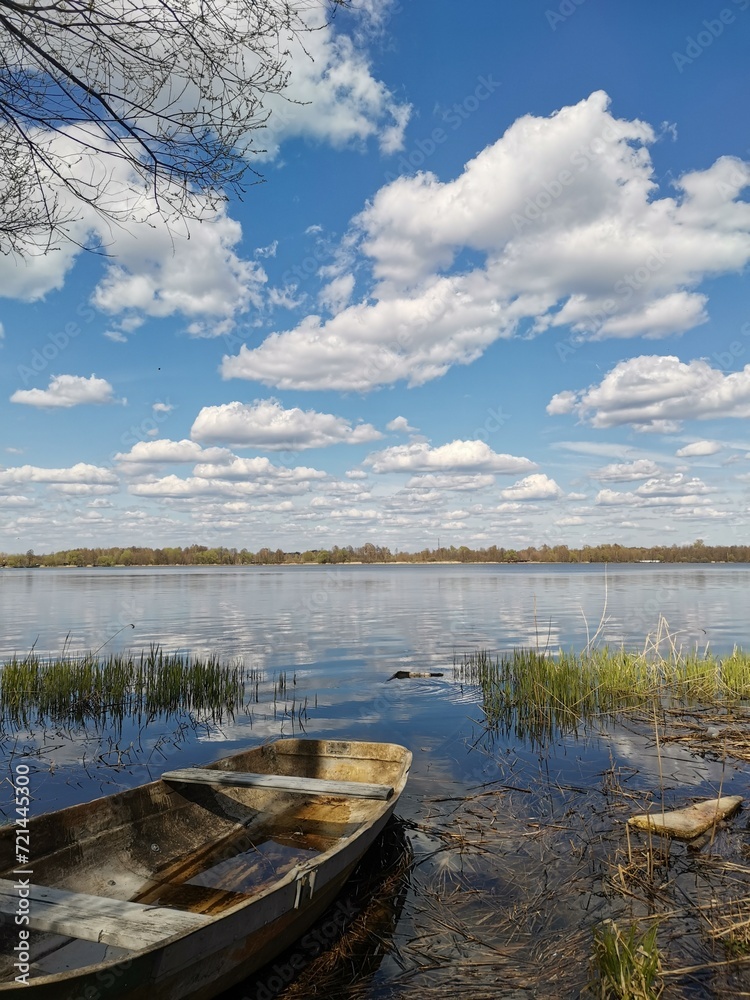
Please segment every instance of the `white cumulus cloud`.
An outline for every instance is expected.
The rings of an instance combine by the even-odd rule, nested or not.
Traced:
[[[657,496],[645,497],[633,492],[619,492],[606,489],[597,493],[596,504],[600,506],[627,506],[647,508],[694,508],[710,505],[711,501],[707,498],[692,495],[678,496]],[[665,524],[664,530],[668,529]]]
[[[14,494],[10,494],[8,495],[0,495],[0,507],[7,508],[23,508],[33,506],[35,505],[35,501],[31,498],[22,495]]]
[[[185,463],[194,462],[229,462],[234,457],[229,450],[221,448],[211,448],[205,449],[195,442],[185,439],[178,441],[167,439],[159,439],[151,441],[139,441],[126,453],[116,453],[115,460],[123,464],[148,465]]]
[[[433,500],[437,495],[434,491],[446,490],[457,491],[474,491],[490,487],[495,484],[494,474],[485,474],[463,475],[443,473],[445,474],[429,474],[413,476],[407,483],[407,487],[414,491],[420,491],[421,499],[425,499],[421,491],[427,491],[430,495]]]
[[[113,387],[109,382],[92,374],[89,378],[71,375],[52,376],[47,389],[16,390],[10,397],[11,402],[43,408],[66,408],[86,404],[105,404],[115,402],[113,395]]]
[[[159,212],[159,200],[153,190],[137,178],[98,125],[84,123],[39,136],[39,143],[58,159],[62,176],[94,178],[110,213],[118,221],[116,226],[90,208],[74,202],[65,187],[57,191],[62,210],[71,212],[71,221],[64,226],[68,239],[52,254],[33,249],[20,261],[14,252],[0,258],[0,294],[33,302],[62,287],[83,246],[103,244],[107,249],[109,263],[91,298],[97,307],[119,319],[108,332],[118,339],[139,326],[144,316],[162,317],[179,315],[189,319],[188,331],[195,335],[217,335],[230,329],[238,316],[259,299],[259,291],[267,277],[257,262],[242,260],[234,250],[243,235],[239,223],[227,216],[224,204],[213,209],[206,198],[195,192],[190,197],[194,221],[166,220]],[[98,152],[81,152],[79,138],[82,132],[98,147]],[[170,200],[167,186],[158,194],[164,201]],[[50,175],[50,189],[59,183]]]
[[[722,157],[705,170],[682,175],[668,192],[660,192],[648,148],[656,136],[648,123],[617,119],[610,113],[608,95],[598,92],[545,118],[524,115],[466,165],[457,178],[443,182],[430,172],[399,178],[384,186],[353,222],[353,232],[374,276],[368,295],[326,319],[310,313],[293,329],[272,332],[260,346],[223,359],[222,373],[288,389],[338,389],[363,391],[400,380],[417,386],[444,374],[452,365],[471,363],[496,339],[568,327],[574,340],[641,336],[655,339],[689,329],[706,320],[707,298],[697,287],[708,277],[740,270],[750,259],[750,205],[741,198],[750,181],[750,166],[733,157]],[[455,262],[463,250],[481,258],[477,265],[461,266]]]
[[[541,473],[537,473],[526,477],[500,492],[501,497],[508,501],[543,500],[557,499],[562,496],[562,490],[554,480]]]
[[[536,465],[527,458],[495,453],[486,443],[478,440],[457,440],[434,449],[424,442],[396,446],[370,455],[365,461],[376,473],[399,472],[439,472],[515,474],[535,469]]]
[[[701,457],[712,456],[722,450],[722,445],[716,441],[704,440],[697,440],[679,449],[675,453],[677,457]]]
[[[399,433],[417,433],[418,429],[411,426],[406,418],[402,416],[398,416],[386,424],[386,429],[392,432]]]
[[[676,356],[645,355],[620,362],[599,383],[582,390],[564,391],[555,395],[547,406],[547,412],[553,415],[574,414],[583,422],[599,428],[629,424],[639,430],[674,431],[687,419],[746,418],[750,415],[750,364],[741,370],[726,375],[701,358],[683,364]]]
[[[186,478],[171,475],[158,479],[132,484],[128,491],[138,496],[175,500],[196,500],[218,496],[241,500],[251,497],[266,497],[276,495],[295,495],[309,491],[311,482],[327,478],[327,473],[312,468],[275,466],[265,457],[243,459],[235,457],[230,463],[201,463],[195,466],[193,475]]]
[[[286,409],[276,399],[265,399],[246,404],[236,401],[227,404],[205,407],[200,411],[192,426],[191,435],[197,441],[222,442],[238,447],[255,447],[270,450],[300,450],[327,446],[339,443],[357,444],[380,439],[384,436],[373,425],[364,423],[352,425],[348,420],[331,414],[301,409],[297,407]]]
[[[184,231],[175,235],[174,226],[156,219],[149,226],[133,224],[129,227],[137,239],[118,241],[115,263],[110,264],[94,292],[92,302],[101,310],[113,315],[164,317],[179,315],[189,320],[187,331],[191,336],[204,337],[219,336],[231,330],[237,317],[248,310],[251,305],[259,306],[266,274],[256,262],[241,259],[234,249],[243,236],[240,224],[227,216],[223,205],[218,211],[205,213],[203,218],[186,224]]]
[[[320,292],[318,298],[322,306],[335,315],[347,306],[351,298],[355,283],[353,274],[345,274],[332,279]]]
[[[602,506],[615,506],[624,505],[648,507],[693,507],[704,506],[711,503],[706,495],[716,491],[697,477],[688,478],[684,473],[662,474],[656,477],[649,479],[632,492],[618,492],[607,489],[601,490],[596,497],[596,504]]]
[[[7,484],[24,483],[33,483],[63,485],[67,484],[76,485],[116,485],[119,481],[114,472],[108,469],[85,463],[78,463],[68,468],[47,468],[28,465],[12,468],[0,469],[0,488]]]
[[[675,473],[670,475],[665,474],[648,480],[636,489],[636,494],[640,496],[695,496],[713,492],[701,479],[694,477],[689,479],[682,473]]]
[[[195,466],[194,473],[195,477],[205,479],[221,478],[231,481],[279,481],[306,482],[310,480],[323,479],[327,477],[327,473],[313,468],[299,466],[291,467],[275,466],[265,457],[246,458],[235,458],[229,463],[214,464],[202,463]]]
[[[646,479],[658,475],[661,471],[655,462],[649,459],[638,459],[628,463],[613,463],[603,467],[590,475],[594,478],[602,481],[619,482],[625,482]]]

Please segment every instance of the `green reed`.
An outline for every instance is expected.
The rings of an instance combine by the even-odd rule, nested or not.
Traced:
[[[591,995],[601,1000],[658,1000],[664,989],[661,974],[661,958],[657,943],[658,925],[654,923],[644,933],[634,924],[623,930],[611,921],[606,921],[603,925],[594,929],[594,950],[591,966],[593,976],[589,988]]]
[[[750,655],[739,650],[724,658],[706,655],[671,653],[665,656],[605,648],[578,653],[560,651],[554,656],[545,651],[522,649],[494,657],[484,650],[454,661],[454,678],[460,682],[477,685],[481,688],[486,729],[499,732],[514,732],[517,736],[543,742],[557,733],[575,732],[578,726],[601,716],[612,716],[629,709],[641,708],[653,703],[708,704],[731,702],[750,697]]]
[[[44,658],[32,653],[22,659],[14,657],[0,668],[0,711],[3,722],[18,726],[46,722],[59,725],[80,724],[93,720],[136,718],[192,712],[217,718],[233,714],[244,706],[246,682],[257,691],[259,671],[245,668],[240,664],[224,664],[214,655],[203,658],[164,652],[158,645],[138,654],[113,654],[104,659],[95,656]]]

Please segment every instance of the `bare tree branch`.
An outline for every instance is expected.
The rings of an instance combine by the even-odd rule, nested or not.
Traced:
[[[248,179],[260,179],[247,160],[261,150],[255,140],[269,117],[267,98],[284,93],[289,77],[289,45],[323,24],[320,13],[329,14],[342,0],[27,0],[0,0],[0,253],[45,253],[69,237],[70,223],[96,212],[118,222],[128,217],[135,201],[114,196],[113,165],[119,164],[119,184],[127,176],[134,192],[149,193],[153,209],[169,219],[217,208],[229,191],[241,192]]]

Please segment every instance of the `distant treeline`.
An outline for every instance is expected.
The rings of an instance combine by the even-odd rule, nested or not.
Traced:
[[[393,552],[387,547],[370,543],[357,547],[348,546],[290,552],[261,548],[256,553],[245,549],[200,546],[151,548],[136,546],[104,548],[79,548],[41,555],[30,550],[23,554],[0,554],[0,566],[18,568],[41,567],[66,567],[240,565],[420,563],[441,562],[480,563],[620,563],[655,562],[671,563],[750,562],[750,545],[711,546],[698,539],[693,544],[649,547],[606,544],[573,548],[562,545],[516,549],[494,546],[478,549],[461,546],[440,547],[413,553]]]

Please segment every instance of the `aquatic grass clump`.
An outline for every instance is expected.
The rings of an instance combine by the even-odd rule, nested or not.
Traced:
[[[594,929],[594,945],[592,963],[593,978],[589,986],[591,993],[600,1000],[657,1000],[663,993],[663,983],[661,977],[661,962],[657,942],[658,925],[654,923],[642,934],[636,924],[632,924],[623,932],[614,921],[606,921],[602,926]]]
[[[673,649],[665,656],[605,648],[578,653],[561,651],[555,656],[544,650],[522,649],[494,657],[486,651],[465,655],[462,661],[454,660],[454,676],[459,682],[479,685],[486,728],[492,731],[509,733],[541,743],[558,733],[574,733],[579,725],[601,716],[614,716],[624,711],[676,701],[680,704],[729,704],[750,697],[750,655],[736,649],[725,659],[693,654],[684,655]]]
[[[84,724],[88,721],[161,716],[169,717],[182,712],[194,712],[221,719],[224,714],[231,716],[243,706],[246,680],[257,685],[256,671],[247,672],[241,664],[223,665],[217,657],[195,658],[179,653],[169,654],[156,645],[136,657],[131,654],[114,654],[105,659],[90,655],[79,659],[72,657],[44,658],[32,653],[22,659],[14,657],[0,668],[0,711],[3,723],[18,727],[47,722],[54,725]]]
[[[228,665],[222,663],[214,653],[205,659],[185,657],[181,654],[165,654],[160,647],[152,647],[147,656],[142,652],[139,660],[137,686],[143,693],[144,709],[147,714],[172,713],[185,710],[216,713],[223,709],[232,714],[243,705],[244,698],[245,671],[241,664]]]

